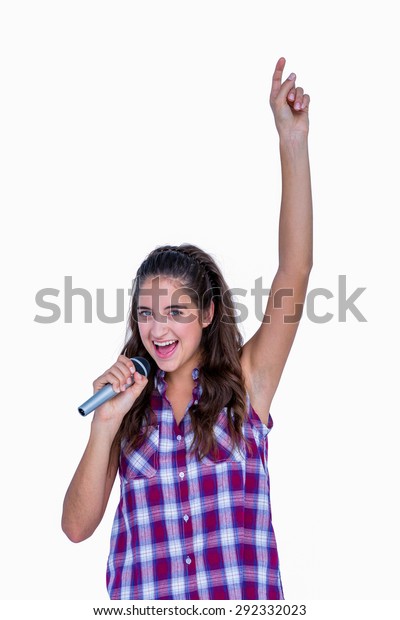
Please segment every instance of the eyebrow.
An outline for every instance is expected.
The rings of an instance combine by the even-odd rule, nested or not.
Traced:
[[[188,309],[191,307],[186,304],[173,304],[175,305],[167,306],[166,305],[165,309]],[[141,309],[150,310],[152,309],[146,306],[139,306],[138,305],[137,310],[143,310]]]

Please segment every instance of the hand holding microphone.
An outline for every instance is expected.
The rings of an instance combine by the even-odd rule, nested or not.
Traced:
[[[108,419],[114,417],[122,418],[129,410],[148,382],[147,377],[150,371],[150,364],[145,358],[139,357],[129,358],[120,354],[116,363],[102,375],[93,382],[94,395],[90,398],[78,408],[79,413],[83,416],[87,415],[95,409],[99,410],[95,414],[101,413],[101,417]]]

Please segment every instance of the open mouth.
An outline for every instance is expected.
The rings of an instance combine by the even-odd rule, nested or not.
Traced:
[[[169,341],[168,340],[169,344],[161,345],[157,345],[153,340],[153,343],[157,356],[161,358],[161,359],[165,359],[171,357],[176,349],[178,344],[177,340],[173,341]]]

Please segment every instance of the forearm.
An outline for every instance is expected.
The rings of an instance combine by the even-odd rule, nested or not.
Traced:
[[[68,489],[64,500],[62,520],[62,529],[69,538],[75,542],[79,542],[89,537],[94,531],[102,519],[110,491],[115,478],[117,464],[114,460],[112,468],[108,468],[111,445],[116,432],[114,427],[105,423],[98,423],[92,422],[90,437],[85,451]]]
[[[312,251],[312,199],[308,144],[307,136],[299,138],[280,137],[279,147],[280,151],[282,179],[282,198],[279,225],[279,268],[288,272],[301,272],[308,273],[311,269],[313,260]]]

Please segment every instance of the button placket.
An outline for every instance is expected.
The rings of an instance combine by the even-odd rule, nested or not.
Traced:
[[[176,490],[180,513],[182,518],[180,530],[182,538],[182,560],[185,564],[187,578],[191,582],[196,579],[196,564],[193,549],[193,530],[189,497],[189,486],[187,464],[187,450],[186,446],[185,435],[190,429],[190,417],[186,415],[178,426],[172,414],[172,437],[176,438],[174,461],[177,484]],[[198,380],[199,376],[199,371],[196,367],[192,373],[192,377],[196,384],[193,389],[192,398],[192,404],[198,405],[202,390]],[[171,405],[166,397],[166,392],[165,371],[158,370],[159,382],[158,386],[160,394],[168,404],[172,412]]]
[[[186,446],[185,435],[190,430],[190,419],[186,418],[183,424],[183,432],[176,436],[176,457],[177,491],[179,495],[180,504],[181,524],[180,530],[182,538],[182,562],[184,562],[187,576],[195,575],[195,563],[193,551],[193,531],[189,498],[189,485],[187,463],[187,450]]]

